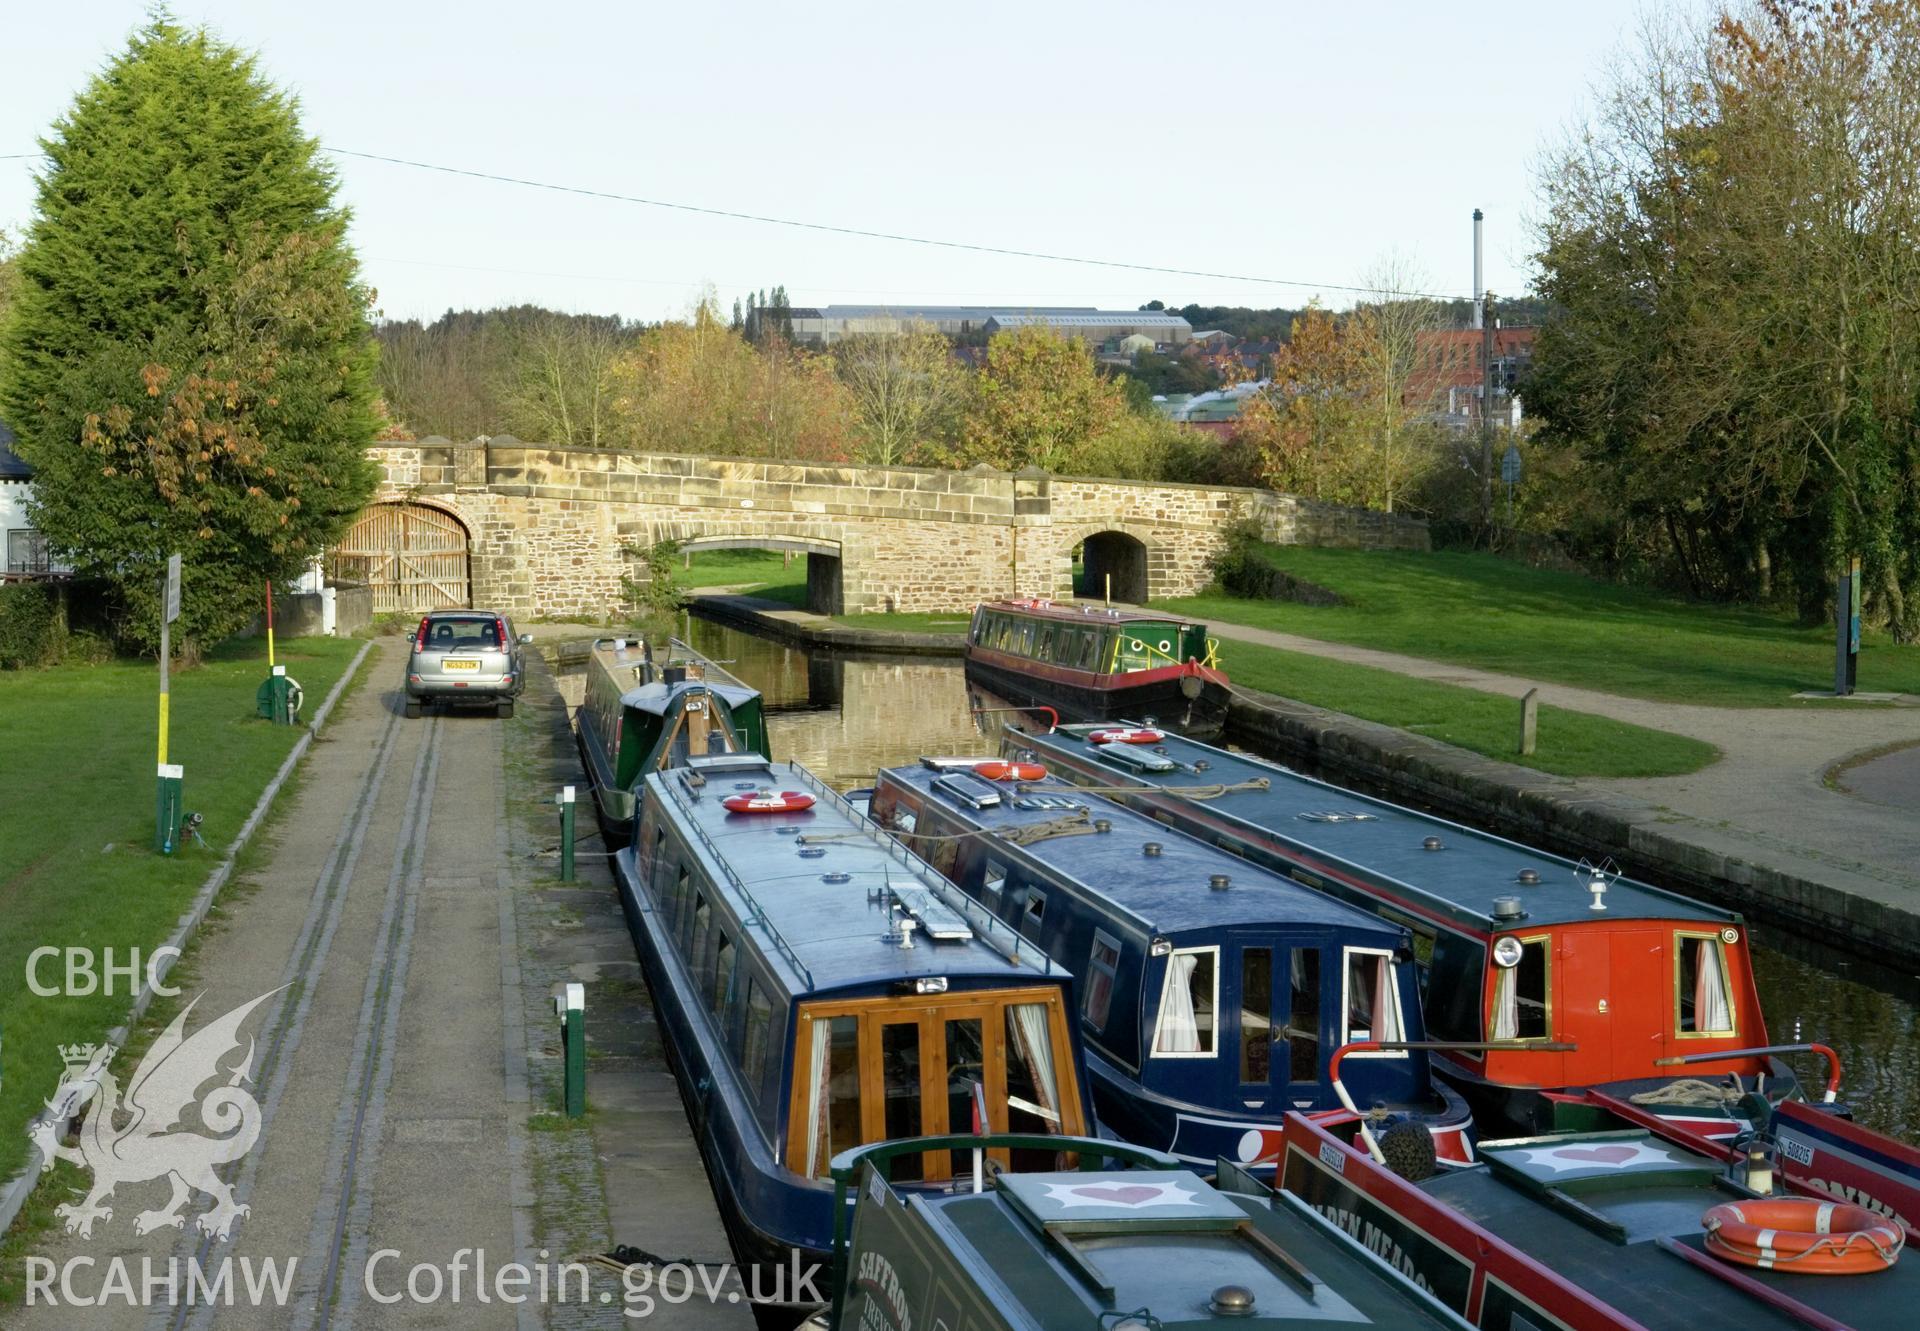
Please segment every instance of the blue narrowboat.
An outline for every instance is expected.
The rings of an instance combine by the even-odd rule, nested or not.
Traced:
[[[777,1266],[794,1250],[823,1261],[835,1232],[830,1161],[849,1147],[895,1138],[973,1130],[1068,1136],[1088,1133],[1083,1051],[1072,1013],[1073,977],[918,862],[805,769],[749,752],[696,756],[642,777],[635,840],[615,856],[616,884],[696,1138],[737,1253],[744,1265]],[[893,1178],[900,1186],[940,1188],[970,1165],[971,1152],[941,1151],[895,1160]],[[1004,1168],[1055,1168],[1054,1151],[994,1152]]]
[[[1794,1071],[1768,1041],[1742,916],[1623,876],[1613,869],[1570,860],[1307,777],[1256,758],[1171,734],[1067,724],[1049,733],[1007,732],[1007,751],[1040,761],[1068,782],[1105,790],[1113,799],[1412,931],[1430,1033],[1453,1046],[1435,1053],[1436,1068],[1473,1106],[1485,1136],[1550,1132],[1585,1088],[1606,1088],[1694,1131],[1724,1138],[1765,1127],[1776,1105],[1799,1092]],[[1193,799],[1182,792],[1207,783],[1228,787],[1215,798]]]
[[[585,696],[576,714],[576,741],[594,798],[595,812],[607,845],[618,848],[630,839],[638,782],[643,773],[677,765],[688,756],[741,749],[770,756],[762,695],[680,641],[670,638],[664,652],[657,655],[643,639],[606,638],[593,641],[587,662]],[[689,711],[688,698],[699,703]],[[690,692],[687,685],[705,686]]]
[[[1431,1079],[1425,1050],[1353,1046],[1419,1044],[1424,1032],[1407,931],[1054,779],[1012,780],[1040,772],[966,759],[928,759],[880,773],[869,815],[1010,927],[1083,976],[1080,1021],[1101,1124],[1126,1140],[1170,1152],[1190,1165],[1210,1167],[1217,1157],[1268,1170],[1277,1159],[1284,1115],[1288,1110],[1366,1115],[1368,1139],[1411,1176],[1472,1160],[1468,1107]]]

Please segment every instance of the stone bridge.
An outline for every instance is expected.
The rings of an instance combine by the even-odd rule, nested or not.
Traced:
[[[1209,581],[1209,565],[1230,522],[1251,517],[1274,542],[1376,548],[1428,549],[1425,522],[1259,490],[1050,476],[1044,473],[855,466],[548,447],[497,436],[463,445],[440,439],[378,445],[369,452],[383,476],[374,505],[343,546],[372,571],[378,609],[423,609],[422,596],[537,615],[601,617],[627,600],[621,581],[636,570],[632,551],[669,539],[690,550],[736,547],[805,552],[811,608],[827,613],[956,610],[1003,595],[1067,597],[1073,594],[1073,555],[1082,548],[1085,587],[1128,602],[1194,593]],[[454,566],[465,533],[467,585],[460,588]],[[405,569],[438,569],[409,583]]]

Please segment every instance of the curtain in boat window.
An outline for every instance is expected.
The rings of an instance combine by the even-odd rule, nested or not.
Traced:
[[[1518,1001],[1516,967],[1500,967],[1496,974],[1492,1028],[1491,1038],[1496,1041],[1514,1040],[1518,1034]]]
[[[1169,957],[1154,1046],[1154,1054],[1206,1053],[1212,1048],[1211,1010],[1212,954],[1197,952],[1176,952]],[[1194,992],[1203,986],[1209,995],[1208,1028],[1202,1032]]]
[[[821,1165],[829,1156],[829,1141],[827,1107],[829,1088],[828,1081],[829,1021],[816,1018],[809,1022],[812,1040],[810,1056],[810,1093],[808,1108],[808,1129],[809,1151],[805,1174],[810,1177],[819,1175]]]
[[[1696,948],[1694,998],[1694,1028],[1701,1032],[1722,1032],[1732,1030],[1733,1024],[1728,1003],[1720,943],[1717,939],[1687,939],[1687,945]]]
[[[1396,1042],[1404,1039],[1396,991],[1398,972],[1397,964],[1384,957],[1375,959],[1375,974],[1376,982],[1373,1006],[1374,1020],[1372,1039],[1383,1042]]]
[[[1051,1044],[1047,1005],[1034,1003],[1009,1005],[1008,1012],[1010,1028],[1032,1077],[1034,1090],[1044,1117],[1055,1129],[1062,1125],[1059,1092]]]

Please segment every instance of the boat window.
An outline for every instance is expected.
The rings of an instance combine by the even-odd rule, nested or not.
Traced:
[[[1006,616],[997,617],[993,644],[996,649],[1003,650],[1008,650],[1012,647],[1014,626],[1012,620]]]
[[[1724,948],[1721,938],[1714,934],[1683,934],[1676,936],[1676,1020],[1678,1034],[1728,1036],[1737,1034],[1732,1008]]]
[[[1035,941],[1039,941],[1043,927],[1046,898],[1044,892],[1033,888],[1028,888],[1025,893],[1024,907],[1020,922],[1021,932]]]
[[[1076,664],[1083,669],[1091,669],[1095,666],[1100,635],[1094,630],[1084,628],[1077,631],[1078,651]]]
[[[1398,969],[1389,952],[1349,948],[1346,953],[1345,997],[1346,1041],[1396,1042],[1405,1039],[1398,990]]]
[[[1521,938],[1521,958],[1514,967],[1498,967],[1494,986],[1491,1037],[1494,1041],[1544,1039],[1551,1034],[1551,1025],[1549,937]]]
[[[1041,662],[1052,662],[1054,658],[1054,650],[1056,631],[1053,625],[1045,625],[1038,630],[1035,659]]]
[[[903,803],[894,806],[891,812],[890,819],[883,817],[882,822],[901,834],[911,834],[916,830],[918,820],[914,811]]]
[[[713,1013],[724,1018],[731,987],[736,956],[736,949],[732,940],[722,937],[719,942],[710,1007]]]
[[[1271,948],[1249,947],[1242,950],[1240,982],[1240,1081],[1248,1084],[1268,1082],[1271,1070],[1272,1029]]]
[[[760,1099],[764,1082],[770,1018],[770,1004],[758,981],[749,978],[747,989],[746,1014],[741,1056],[741,1066],[745,1083],[756,1100]]]
[[[1118,941],[1097,928],[1093,936],[1089,956],[1085,1011],[1087,1022],[1097,1031],[1103,1030],[1109,1018],[1120,954]]]
[[[1005,885],[1007,872],[1005,865],[993,859],[988,859],[985,864],[982,891],[982,902],[991,909],[997,908],[999,904],[999,896]]]
[[[1428,1037],[1448,1041],[1477,1042],[1483,1039],[1481,1000],[1484,989],[1485,946],[1477,940],[1450,933],[1441,933],[1435,938],[1423,1009]]]
[[[917,1021],[884,1024],[881,1028],[881,1063],[885,1135],[889,1140],[921,1135],[921,1068],[920,1027]],[[890,1176],[895,1180],[915,1180],[923,1177],[923,1161],[921,1156],[908,1156],[895,1162]]]
[[[1290,1003],[1288,1021],[1285,1030],[1289,1048],[1289,1080],[1296,1082],[1317,1081],[1319,1077],[1320,1017],[1320,955],[1317,949],[1297,948],[1290,950]]]
[[[788,1150],[794,1168],[816,1177],[826,1173],[833,1154],[861,1143],[891,1138],[973,1132],[976,1088],[986,1113],[985,1131],[1039,1134],[1080,1133],[1086,1125],[1081,1088],[1074,1071],[1069,1023],[1061,988],[1022,988],[991,993],[969,992],[929,1003],[925,998],[857,999],[809,1006],[802,1011],[793,1085],[793,1105]],[[896,1160],[891,1177],[941,1179],[972,1166],[970,1149]],[[999,1148],[992,1153],[1003,1167],[1052,1168],[1054,1152],[1011,1153]]]
[[[859,1017],[841,1016],[811,1022],[813,1037],[810,1064],[814,1093],[809,1099],[808,1120],[809,1142],[807,1174],[821,1175],[836,1152],[861,1143],[861,1091],[858,1053]]]
[[[1177,950],[1168,957],[1153,1048],[1155,1057],[1212,1057],[1215,1051],[1215,1011],[1217,999],[1216,947]]]
[[[1036,625],[1029,621],[1021,623],[1017,637],[1015,650],[1022,656],[1031,657],[1034,653]]]
[[[697,904],[693,912],[692,940],[687,953],[689,968],[695,977],[696,985],[706,974],[706,951],[711,921],[711,910],[703,895],[696,892],[695,897]]]

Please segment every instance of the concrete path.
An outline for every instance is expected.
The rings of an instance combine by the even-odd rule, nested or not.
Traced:
[[[1542,703],[1698,738],[1720,748],[1721,759],[1693,775],[1640,779],[1580,779],[1579,788],[1625,793],[1663,808],[1696,841],[1718,852],[1884,899],[1913,900],[1920,887],[1920,792],[1903,806],[1851,791],[1848,776],[1835,783],[1828,775],[1858,755],[1901,743],[1920,744],[1920,699],[1906,698],[1897,706],[1822,704],[1796,707],[1743,709],[1650,701],[1241,625],[1212,623],[1209,630],[1219,637],[1319,656],[1516,698],[1536,687]],[[1882,783],[1875,772],[1863,777],[1876,790],[1915,790],[1920,784],[1920,759],[1900,758],[1907,784]]]
[[[612,1189],[644,1187],[642,1175],[609,1181],[590,1132],[553,1126],[544,1098],[554,1036],[545,963],[523,968],[522,949],[566,952],[519,916],[544,870],[514,840],[512,811],[527,812],[548,774],[508,764],[508,736],[538,735],[538,720],[464,713],[405,720],[397,687],[407,644],[397,637],[377,644],[358,687],[308,754],[292,804],[271,831],[271,850],[231,888],[182,969],[189,1037],[236,1009],[258,1001],[221,1057],[243,1106],[223,1121],[208,1090],[183,1119],[189,1144],[224,1130],[257,1140],[220,1171],[232,1193],[231,1234],[222,1241],[199,1233],[210,1175],[197,1172],[176,1228],[150,1225],[170,1203],[163,1175],[120,1182],[86,1235],[58,1233],[39,1256],[69,1278],[56,1301],[11,1309],[0,1321],[18,1327],[338,1331],[358,1327],[524,1331],[543,1326],[622,1325],[620,1277],[599,1268],[587,1291],[514,1304],[504,1297],[540,1288],[498,1283],[499,1269],[517,1261],[561,1286],[560,1263],[610,1248],[605,1198]],[[689,1243],[720,1230],[682,1119],[677,1154],[650,1163],[681,1183],[674,1197]],[[664,1325],[747,1325],[745,1308],[659,1308]],[[218,1297],[184,1303],[196,1265]],[[571,1171],[551,1168],[554,1151],[578,1157]],[[119,1058],[110,1067],[126,1083],[136,1060]],[[188,1081],[220,1086],[199,1067]]]

